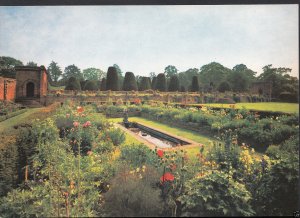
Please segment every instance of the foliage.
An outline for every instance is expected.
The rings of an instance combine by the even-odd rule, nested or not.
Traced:
[[[183,206],[183,215],[186,216],[251,216],[255,214],[249,203],[251,199],[251,195],[246,189],[244,185],[233,180],[231,175],[220,171],[216,171],[205,175],[203,177],[199,176],[187,181],[186,186],[186,190],[184,194],[179,198]]]
[[[123,90],[126,91],[132,91],[132,90],[136,91],[138,89],[137,86],[136,80],[134,74],[131,72],[126,72],[125,77],[123,83]]]
[[[160,92],[165,92],[166,90],[166,79],[165,74],[161,73],[156,77],[156,79],[157,77],[156,82],[155,90],[162,91]]]
[[[78,81],[83,80],[83,77],[81,71],[78,67],[73,64],[74,65],[70,65],[66,67],[65,66],[64,72],[62,76],[63,76],[63,80],[66,81],[72,77],[76,78]]]
[[[176,75],[178,71],[176,67],[172,65],[167,65],[169,66],[165,67],[164,74],[165,74],[167,79],[170,79],[171,77]]]
[[[156,90],[156,86],[157,78],[155,75],[152,79],[151,84],[151,88],[152,90]]]
[[[83,79],[88,80],[96,80],[94,81],[101,80],[104,76],[105,78],[105,72],[99,69],[91,67],[91,68],[84,69],[82,72],[83,76]]]
[[[125,166],[120,168],[120,170],[113,179],[111,183],[111,187],[109,191],[104,195],[105,201],[104,207],[107,215],[115,217],[129,217],[136,216],[140,217],[149,216],[160,216],[162,212],[162,205],[160,197],[160,190],[154,186],[158,180],[158,174],[154,169],[147,166],[143,166],[134,170],[130,170]]]
[[[98,90],[98,86],[97,81],[93,80],[90,80],[86,82],[84,88],[84,90],[94,91]]]
[[[141,81],[139,85],[139,91],[143,91],[151,89],[151,82],[149,77],[141,77]]]
[[[230,84],[226,81],[224,81],[220,83],[218,87],[218,91],[221,92],[230,91],[231,89]]]
[[[52,61],[49,65],[47,69],[47,71],[49,74],[52,80],[52,81],[57,82],[58,82],[59,77],[62,75],[62,71],[56,62]]]
[[[173,76],[171,76],[170,82],[168,90],[169,91],[173,92],[174,91],[179,91],[180,86],[179,88],[180,83],[179,85],[179,80],[177,76],[175,75]]]
[[[198,77],[196,76],[194,76],[192,80],[191,91],[194,92],[198,92],[199,90],[199,86]]]
[[[118,128],[114,129],[116,128],[112,128],[107,131],[103,131],[105,132],[103,133],[102,138],[112,142],[114,146],[118,146],[124,142],[125,140],[125,135],[123,131]]]
[[[70,77],[67,84],[65,88],[65,90],[81,90],[81,87],[80,82],[75,78],[77,77]]]
[[[109,67],[108,69],[106,83],[106,90],[118,91],[119,89],[119,84],[117,69],[114,67]]]
[[[106,87],[106,78],[102,78],[100,88],[101,91],[106,91],[107,90]]]

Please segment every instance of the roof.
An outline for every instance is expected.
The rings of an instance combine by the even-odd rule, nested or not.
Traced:
[[[15,66],[15,70],[18,71],[42,71],[46,70],[44,66],[37,67],[29,66]]]

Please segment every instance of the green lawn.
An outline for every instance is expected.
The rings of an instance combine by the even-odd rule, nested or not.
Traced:
[[[0,122],[0,133],[7,131],[14,131],[13,126],[24,122],[27,121],[28,121],[28,117],[33,114],[43,109],[41,108],[32,108],[34,109],[29,109],[25,112],[21,114],[14,117],[8,119],[2,122]]]
[[[244,107],[247,109],[251,110],[266,111],[280,112],[291,113],[299,113],[299,104],[297,103],[289,103],[271,102],[263,102],[259,103],[236,103],[234,108],[241,109]],[[205,104],[203,105],[214,107],[229,108],[229,105],[233,105],[231,104]]]
[[[165,124],[163,124],[147,119],[139,117],[130,117],[129,120],[131,122],[136,122],[149,126],[166,131],[178,136],[181,136],[194,141],[202,144],[206,146],[210,146],[212,141],[215,141],[215,139],[202,135],[196,132],[180,128],[175,127],[171,127]],[[194,154],[199,152],[199,148],[197,147],[193,147],[195,148],[191,148],[187,149],[188,154]],[[137,140],[128,134],[126,136],[126,141],[130,142],[131,143],[137,141]],[[111,118],[110,121],[115,122],[122,122],[123,118]]]

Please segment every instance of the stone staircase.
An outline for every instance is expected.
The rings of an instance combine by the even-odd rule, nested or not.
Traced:
[[[15,102],[19,104],[21,104],[27,107],[32,108],[36,108],[43,107],[40,103],[40,99],[38,98],[17,98],[19,99],[15,99]]]

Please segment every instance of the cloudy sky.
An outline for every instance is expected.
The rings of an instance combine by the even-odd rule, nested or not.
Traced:
[[[83,69],[90,67],[95,67],[106,71],[108,67],[114,64],[118,64],[123,72],[131,71],[140,75],[147,75],[151,72],[161,73],[167,65],[175,65],[179,71],[184,71],[190,68],[199,68],[205,64],[215,61],[229,68],[241,63],[260,74],[264,65],[271,64],[276,67],[287,67],[292,68],[292,75],[298,76],[299,72],[298,29],[298,5],[230,5],[208,6],[201,5],[197,6],[66,6],[0,7],[0,56],[10,56],[20,60],[25,64],[30,60],[46,66],[53,60],[59,64],[63,70],[68,65],[74,64]]]

